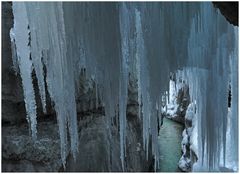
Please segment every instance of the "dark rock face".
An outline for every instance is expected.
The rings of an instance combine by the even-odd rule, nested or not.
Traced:
[[[220,11],[230,23],[236,26],[238,26],[238,1],[234,2],[229,2],[230,1],[226,2],[213,2],[214,6],[218,8],[219,8]]]
[[[54,110],[51,105],[50,99],[47,93],[47,114],[43,114],[42,110],[41,101],[39,96],[36,76],[33,74],[33,80],[36,97],[37,108],[37,116],[38,122],[37,126],[38,132],[38,139],[34,144],[29,133],[29,128],[26,119],[26,114],[20,74],[16,76],[12,68],[11,47],[9,32],[13,24],[12,4],[8,2],[3,2],[2,5],[2,171],[7,172],[51,172],[64,171],[61,160],[61,156],[60,141],[58,131],[58,127]],[[100,103],[96,108],[96,91],[94,81],[87,80],[84,73],[82,73],[81,80],[77,94],[78,130],[79,128],[79,152],[75,163],[69,152],[66,167],[66,171],[93,171],[97,172],[104,171],[122,171],[122,167],[120,159],[120,151],[118,127],[114,124],[110,130],[107,127],[103,109]],[[137,116],[138,110],[136,83],[135,81],[129,84],[129,96],[127,114],[128,121],[127,128],[126,150],[125,171],[148,171],[151,162],[146,161],[145,153],[143,151],[141,132],[142,131],[141,124]],[[110,132],[112,136],[109,136]]]
[[[177,110],[177,113],[176,114],[180,117],[179,121],[182,123],[184,123],[184,119],[186,114],[186,111],[190,102],[189,87],[187,85],[183,85],[185,86],[179,90],[177,98],[177,102],[179,106]]]
[[[127,118],[128,122],[127,124],[127,128],[126,147],[126,171],[131,172],[148,172],[153,170],[153,167],[151,170],[150,165],[151,167],[154,163],[154,161],[150,160],[152,159],[146,160],[146,153],[143,149],[142,138],[142,130],[141,123],[139,119],[137,114],[135,115],[129,115],[128,113]],[[148,153],[151,154],[151,152]]]
[[[77,172],[106,172],[110,171],[115,172],[122,172],[122,165],[120,159],[120,150],[119,137],[118,130],[113,127],[110,131],[106,122],[106,116],[99,114],[91,114],[87,117],[85,117],[79,121],[79,153],[75,162],[71,155],[69,157],[66,169],[66,171]],[[148,162],[144,160],[144,152],[142,148],[142,141],[140,132],[139,127],[139,123],[134,119],[136,121],[130,120],[128,121],[127,130],[127,134],[126,147],[127,155],[125,161],[125,171],[133,172],[147,171],[148,167]],[[109,134],[111,133],[111,139]]]
[[[13,25],[13,16],[10,2],[6,2],[2,3],[2,122],[5,124],[15,124],[17,123],[26,121],[25,116],[25,110],[23,98],[23,93],[21,83],[21,79],[19,75],[16,76],[14,71],[12,67],[13,65],[12,61],[11,46],[10,38],[9,33],[10,29]]]
[[[29,135],[28,125],[24,124],[20,126],[4,126],[2,130],[2,143],[3,141],[2,150],[2,164],[4,172],[50,172],[63,171],[70,172],[68,171],[83,172],[106,172],[110,171],[117,172],[121,172],[122,170],[120,158],[120,149],[118,129],[113,126],[109,133],[108,125],[106,123],[106,117],[101,114],[94,113],[90,114],[87,114],[79,120],[79,152],[75,162],[68,151],[69,156],[67,160],[66,170],[64,170],[61,162],[60,141],[58,133],[58,124],[54,121],[45,121],[38,123],[38,140],[34,143]],[[147,171],[150,164],[149,162],[145,160],[145,154],[142,147],[142,142],[140,123],[131,114],[127,127],[127,155],[125,163],[125,170],[130,172],[137,171]],[[111,138],[109,135],[111,132]]]
[[[36,171],[34,172],[47,171],[59,171],[62,167],[60,147],[60,142],[58,134],[58,127],[56,122],[42,122],[44,123],[39,123],[38,128],[38,140],[34,143],[29,135],[28,127],[25,123],[20,126],[13,126],[3,127],[2,132],[2,171],[7,172],[31,172]]]
[[[85,117],[79,121],[80,126],[79,135],[79,153],[75,162],[71,155],[68,160],[66,171],[84,172],[85,171],[93,172],[116,171],[121,171],[121,164],[120,159],[116,158],[116,156],[119,156],[119,144],[117,134],[117,129],[109,130],[104,115],[95,114],[95,115],[92,114],[86,117]],[[113,135],[111,139],[109,137],[110,130]]]

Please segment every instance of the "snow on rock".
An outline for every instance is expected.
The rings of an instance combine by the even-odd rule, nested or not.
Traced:
[[[189,90],[187,84],[186,84],[180,79],[170,79],[169,86],[169,100],[166,106],[166,112],[163,112],[164,115],[168,118],[181,123],[184,124],[184,119],[188,104],[189,104],[190,99],[189,94]]]
[[[186,112],[185,121],[185,128],[182,134],[183,139],[182,140],[182,150],[183,154],[179,161],[179,163],[178,165],[181,170],[186,172],[190,172],[192,170],[192,166],[195,161],[197,157],[197,152],[198,150],[196,144],[197,144],[196,140],[197,140],[195,136],[197,131],[196,128],[196,118],[195,113],[196,107],[194,103],[190,103]]]

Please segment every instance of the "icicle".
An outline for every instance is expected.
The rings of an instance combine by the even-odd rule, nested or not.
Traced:
[[[66,52],[65,28],[64,23],[62,5],[61,3],[21,3],[17,2],[13,3],[14,17],[14,25],[15,37],[18,57],[24,57],[29,58],[22,61],[19,58],[20,69],[23,79],[23,83],[25,94],[25,98],[26,108],[32,129],[32,133],[34,140],[36,137],[36,110],[34,94],[31,77],[32,67],[32,63],[29,59],[30,53],[29,42],[28,37],[31,36],[31,57],[33,61],[35,71],[37,76],[43,107],[43,111],[45,111],[45,87],[43,69],[43,63],[46,65],[47,75],[46,79],[49,93],[55,105],[55,109],[57,114],[61,144],[61,156],[64,167],[65,167],[67,152],[67,126],[70,134],[71,146],[72,153],[75,159],[78,146],[78,139],[76,115],[75,90],[74,85],[74,79],[72,67],[73,67],[71,59],[67,59]],[[30,33],[27,29],[29,25]],[[41,54],[47,51],[47,54]]]
[[[193,76],[198,79],[202,78],[201,83],[193,79],[193,77],[187,82],[193,85],[191,85],[190,89],[202,89],[205,83],[206,90],[201,90],[198,97],[196,95],[196,91],[190,93],[195,96],[192,100],[196,99],[198,104],[197,108],[200,112],[200,117],[198,129],[199,129],[199,134],[201,138],[199,139],[201,155],[200,160],[202,164],[200,171],[201,170],[217,171],[219,166],[220,153],[222,145],[225,154],[227,113],[227,99],[228,77],[228,58],[232,51],[233,44],[226,43],[227,38],[233,38],[233,31],[230,29],[229,24],[226,24],[222,16],[220,16],[219,12],[215,12],[210,4],[206,3],[201,3],[199,16],[193,18],[189,41],[188,52],[189,50],[189,65],[192,66],[202,67],[207,70],[205,75],[198,74],[198,75]],[[217,30],[215,30],[214,26],[218,26]],[[200,47],[199,45],[205,45],[204,47]],[[189,71],[188,76],[192,76]],[[201,19],[201,23],[199,22],[199,18]],[[195,41],[199,39],[199,43]]]
[[[148,80],[144,78],[148,76],[147,72],[146,63],[145,61],[144,63],[145,55],[144,50],[145,52],[143,36],[142,32],[142,28],[140,12],[136,9],[135,10],[135,15],[136,35],[136,45],[137,43],[136,49],[136,53],[137,63],[139,64],[138,71],[139,71],[138,76],[138,93],[139,113],[139,117],[141,114],[141,110],[142,108],[143,116],[143,138],[144,148],[146,152],[147,158],[148,160],[148,149],[149,123],[149,115],[150,113],[148,107],[148,94],[147,90],[148,86]],[[142,103],[142,107],[141,105]]]
[[[32,82],[32,62],[30,59],[30,46],[29,48],[30,42],[29,33],[28,26],[29,26],[26,9],[25,4],[17,2],[13,4],[14,23],[14,27],[11,31],[11,41],[15,40],[17,55],[18,58],[17,61],[19,65],[20,73],[22,80],[23,90],[24,94],[24,98],[27,115],[27,119],[30,127],[31,127],[31,132],[33,140],[36,140],[37,136],[37,128],[36,130],[37,123],[36,116],[37,118],[36,112],[36,108],[35,95]]]
[[[141,118],[142,104],[142,93],[141,93],[143,89],[142,88],[142,84],[141,82],[143,77],[141,75],[143,70],[142,67],[147,65],[141,64],[143,63],[144,55],[145,57],[144,50],[144,43],[142,33],[141,18],[140,13],[136,8],[135,10],[135,21],[136,39],[136,43],[135,41],[136,46],[136,50],[135,54],[136,62],[137,69],[136,67],[137,73],[137,77],[138,95],[138,103],[139,105],[138,110],[138,114],[139,118]]]
[[[127,7],[125,3],[122,3],[120,7],[119,13],[120,19],[120,24],[121,42],[122,56],[120,72],[120,80],[119,85],[120,83],[119,92],[119,112],[120,132],[120,152],[121,156],[120,156],[122,164],[123,172],[125,169],[124,164],[126,140],[126,114],[127,106],[128,86],[128,69],[129,49],[129,45],[128,41],[130,37],[129,31],[130,27],[129,19],[129,15]]]
[[[11,47],[12,53],[13,68],[16,76],[19,72],[18,63],[17,53],[15,41],[15,35],[12,27],[10,30]]]
[[[40,15],[39,10],[36,10],[36,12],[29,11],[32,15],[28,18],[30,19],[29,25],[31,33],[30,32],[31,39],[30,43],[31,43],[30,47],[31,51],[31,55],[35,57],[33,58],[32,59],[32,60],[36,75],[38,81],[38,85],[40,93],[41,100],[43,111],[45,114],[46,112],[46,98],[45,85],[43,67],[43,63],[42,61],[43,57],[42,53],[42,49],[40,46],[38,38],[42,36],[38,36],[39,33],[36,31],[40,24],[38,23],[39,19],[38,19],[41,14]],[[33,23],[31,20],[36,20],[36,23]]]
[[[238,62],[239,64],[238,57],[238,29],[236,26],[234,29],[235,41],[235,45],[236,45],[230,57],[230,72],[231,92],[231,110],[229,123],[230,135],[232,136],[228,137],[230,139],[229,144],[232,146],[227,148],[230,151],[227,155],[226,153],[227,162],[229,163],[230,167],[234,169],[234,171],[238,171],[239,166],[238,165],[238,160],[239,162],[238,155],[238,129],[238,117],[239,113],[238,108]]]

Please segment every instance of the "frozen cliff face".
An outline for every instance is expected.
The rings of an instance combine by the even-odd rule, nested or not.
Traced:
[[[199,159],[194,170],[199,171],[218,171],[220,164],[220,155],[222,150],[224,164],[226,164],[226,142],[228,103],[227,105],[228,89],[228,82],[231,76],[234,77],[237,73],[231,73],[229,78],[229,71],[233,72],[229,62],[232,56],[235,61],[237,60],[237,45],[235,41],[237,36],[237,28],[222,25],[223,23],[218,17],[216,21],[208,18],[212,15],[215,15],[213,11],[209,11],[210,7],[203,3],[202,13],[204,14],[202,22],[202,28],[197,29],[197,20],[193,20],[193,22],[190,37],[189,52],[189,61],[193,64],[198,65],[196,69],[185,69],[185,72],[179,74],[181,76],[185,76],[186,81],[189,85],[191,100],[194,101],[196,100],[197,110],[196,112],[198,121],[198,151]],[[214,30],[213,28],[214,23],[218,23],[222,26],[217,31],[218,35],[209,35],[210,32]],[[193,61],[192,57],[198,60],[197,56],[203,57],[201,61]],[[197,47],[198,44],[203,45],[203,43],[209,44],[202,47]],[[199,40],[201,42],[192,42],[190,41]],[[215,51],[207,48],[211,48],[215,48]],[[237,113],[233,119],[237,119]],[[205,42],[202,38],[206,38]],[[237,128],[237,124],[233,127]],[[236,147],[233,151],[237,151]]]
[[[229,77],[229,58],[233,56],[233,62],[237,61],[237,43],[234,39],[238,33],[237,29],[230,25],[218,11],[214,10],[211,3],[90,3],[30,2],[13,2],[14,26],[11,33],[12,40],[15,44],[17,54],[13,62],[18,62],[19,70],[22,80],[27,114],[33,138],[36,139],[36,107],[31,76],[32,68],[36,72],[43,110],[45,106],[46,85],[57,115],[61,145],[61,154],[63,166],[66,162],[69,133],[72,154],[76,158],[79,144],[78,137],[76,115],[76,96],[78,92],[79,76],[83,68],[87,79],[93,79],[96,84],[96,104],[101,103],[105,111],[108,135],[111,140],[111,127],[117,126],[120,137],[120,149],[121,169],[125,170],[126,148],[126,139],[127,135],[126,128],[127,123],[126,114],[128,90],[129,72],[137,78],[138,90],[138,99],[139,109],[138,114],[142,124],[143,147],[149,160],[153,156],[155,160],[155,169],[158,164],[159,157],[158,138],[158,109],[161,104],[162,97],[168,89],[169,76],[170,72],[174,72],[178,69],[183,69],[177,73],[177,78],[184,79],[189,86],[189,90],[192,101],[196,101],[198,118],[198,142],[199,166],[196,170],[207,170],[214,171],[218,170],[221,146],[225,155],[227,102],[227,93]],[[237,98],[234,98],[232,121],[237,119]],[[236,84],[232,92],[237,96],[236,73],[231,73],[232,83]],[[46,80],[44,80],[43,67],[46,67]],[[237,130],[237,122],[232,129]],[[232,72],[236,72],[236,67],[232,68]],[[233,151],[238,151],[236,146]]]
[[[189,90],[189,89],[188,85],[182,82],[181,79],[177,79],[177,81],[170,80],[169,85],[169,100],[166,106],[167,107],[166,111],[167,110],[165,114],[167,118],[168,118],[181,123],[184,124],[186,111],[190,101]]]

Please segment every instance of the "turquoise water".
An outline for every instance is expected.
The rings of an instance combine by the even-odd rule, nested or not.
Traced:
[[[158,172],[181,172],[178,168],[178,162],[182,154],[181,153],[181,145],[182,137],[183,125],[180,124],[166,118],[164,118],[163,124],[160,130],[159,140],[160,152],[160,162]]]

